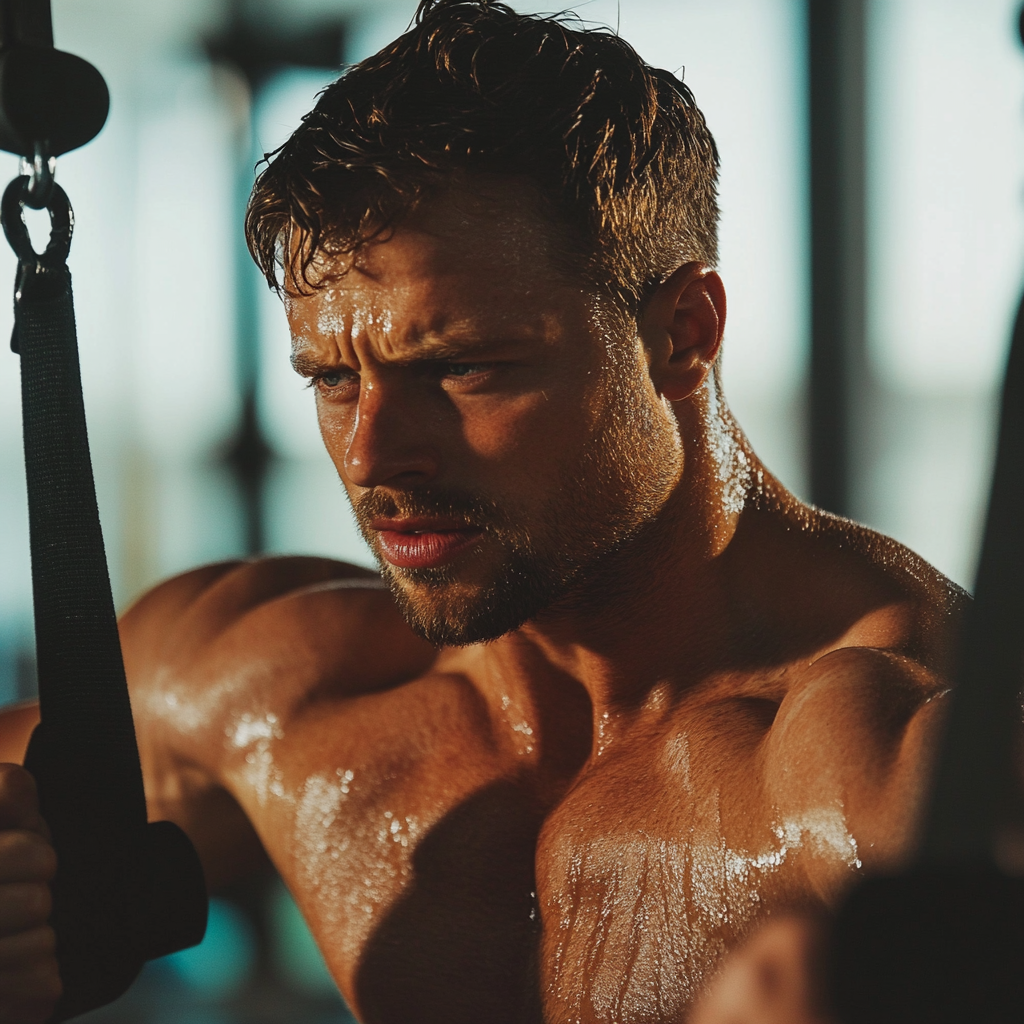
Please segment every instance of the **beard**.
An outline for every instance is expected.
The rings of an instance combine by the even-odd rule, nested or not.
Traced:
[[[497,503],[459,490],[426,488],[398,493],[374,490],[356,501],[354,509],[359,528],[373,551],[383,577],[411,629],[435,646],[461,646],[494,639],[518,627],[552,602],[572,583],[573,568],[547,560],[534,540],[535,534],[547,535],[545,524],[532,531],[512,522],[513,515]],[[377,517],[421,517],[447,518],[482,531],[483,537],[452,564],[431,568],[398,568],[382,557],[376,535],[368,524]]]
[[[493,640],[510,632],[579,590],[595,570],[654,519],[682,471],[682,449],[674,422],[655,415],[649,404],[628,400],[637,397],[620,377],[617,400],[582,450],[568,455],[540,504],[528,507],[515,499],[499,501],[459,489],[425,486],[405,491],[377,487],[352,501],[356,520],[402,613],[412,630],[435,646],[461,646]],[[482,539],[449,564],[434,568],[398,568],[383,558],[372,522],[376,518],[439,517],[482,531]]]

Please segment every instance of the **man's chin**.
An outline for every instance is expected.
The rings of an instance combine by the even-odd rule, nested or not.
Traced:
[[[381,574],[389,587],[406,622],[415,633],[435,646],[465,646],[494,639],[516,628],[521,622],[495,623],[493,611],[483,588],[456,581],[440,570],[398,570],[384,563]]]
[[[381,572],[410,628],[419,636],[436,646],[465,646],[494,640],[517,629],[547,606],[554,596],[538,574],[509,564],[486,580],[474,580],[448,566],[431,569],[406,570],[381,562]]]

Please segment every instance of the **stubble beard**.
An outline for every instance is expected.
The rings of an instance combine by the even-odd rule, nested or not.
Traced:
[[[371,492],[353,505],[358,525],[377,560],[381,574],[412,631],[436,646],[461,646],[493,640],[517,628],[557,599],[572,583],[577,569],[565,559],[547,559],[534,538],[548,533],[548,523],[536,523],[533,531],[509,523],[510,515],[497,504],[462,491],[426,488],[395,494]],[[378,539],[368,523],[376,517],[441,517],[459,520],[484,532],[481,540],[452,564],[433,568],[398,568],[382,557]],[[467,583],[467,576],[476,577],[477,583]]]
[[[514,630],[585,587],[589,577],[656,517],[681,473],[681,449],[676,431],[641,402],[630,403],[630,389],[619,377],[620,394],[601,427],[562,469],[550,494],[538,509],[519,508],[458,490],[426,487],[400,492],[377,489],[353,501],[358,527],[377,558],[382,576],[411,629],[435,646],[462,646],[494,640]],[[372,522],[376,517],[421,517],[451,518],[483,531],[484,539],[447,566],[418,569],[397,568],[383,558]],[[474,585],[466,582],[476,567],[484,574]]]

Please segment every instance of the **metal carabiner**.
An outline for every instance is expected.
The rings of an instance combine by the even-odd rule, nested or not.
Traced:
[[[48,200],[45,206],[50,215],[51,231],[47,246],[41,254],[34,250],[25,219],[24,209],[30,203],[31,176],[23,175],[10,182],[0,200],[0,222],[7,238],[18,259],[18,269],[15,288],[15,304],[20,303],[26,286],[49,288],[58,291],[63,287],[70,288],[70,280],[66,266],[74,225],[73,210],[66,194],[60,186],[51,180]],[[11,350],[17,353],[20,349],[16,325],[10,341]]]
[[[69,254],[74,224],[73,210],[65,192],[59,184],[50,179],[49,194],[45,207],[50,215],[51,229],[49,241],[43,253],[35,253],[25,219],[24,210],[26,206],[34,207],[30,194],[33,179],[28,175],[22,175],[9,183],[0,202],[0,221],[7,239],[21,264],[35,264],[44,270],[56,270],[65,263]]]

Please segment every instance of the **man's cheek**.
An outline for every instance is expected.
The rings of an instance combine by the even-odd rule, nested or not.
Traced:
[[[549,393],[537,392],[491,402],[482,401],[474,408],[464,410],[461,420],[462,436],[467,454],[483,462],[504,463],[534,474],[557,452],[563,452],[573,447],[583,422],[582,411],[569,409],[564,401]]]
[[[340,411],[318,403],[317,415],[320,434],[326,449],[339,475],[348,489],[349,487],[344,468],[347,453],[351,442],[355,419],[350,415],[345,415]]]

